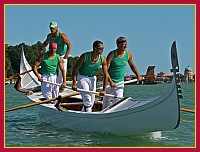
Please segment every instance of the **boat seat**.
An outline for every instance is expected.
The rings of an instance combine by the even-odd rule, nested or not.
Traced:
[[[101,111],[102,112],[108,111],[109,110],[116,106],[124,101],[125,101],[130,97],[124,97],[124,98],[120,100],[109,106]]]
[[[59,104],[64,107],[67,106],[75,106],[73,105],[79,106],[79,105],[83,106],[83,102],[74,102],[70,103],[65,103]],[[100,104],[101,106],[102,102],[96,101],[95,101],[94,104]]]
[[[62,103],[59,105],[68,110],[82,111],[81,110],[84,104],[82,103],[84,102],[72,102],[68,103]],[[95,100],[94,105],[92,109],[93,112],[100,111],[102,110],[102,102],[100,101],[96,101]]]

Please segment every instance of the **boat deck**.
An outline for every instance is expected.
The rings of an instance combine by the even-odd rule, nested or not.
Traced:
[[[103,103],[101,100],[101,98],[96,98],[94,104],[93,108],[93,112],[97,112],[106,113],[114,112],[118,111],[125,110],[132,108],[138,107],[154,100],[156,98],[148,99],[150,100],[137,99],[133,99],[129,97],[124,97],[124,98],[119,100],[119,101],[104,109],[102,109],[103,105]],[[77,92],[74,91],[66,88],[59,93],[62,97],[62,103],[59,105],[67,111],[69,110],[72,111],[81,111],[83,107],[83,102],[80,94],[77,95]],[[31,100],[35,102],[46,100],[42,95],[41,91],[39,91],[34,93],[31,95],[26,96]],[[52,101],[41,105],[51,108],[56,109],[55,105],[56,101]],[[66,96],[70,95],[75,93],[76,95],[69,97]]]

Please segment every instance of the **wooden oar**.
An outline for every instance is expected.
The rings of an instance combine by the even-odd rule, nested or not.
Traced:
[[[49,99],[45,100],[32,103],[20,106],[6,110],[4,111],[7,112],[12,111],[20,109],[26,108],[37,105],[50,102],[51,101],[57,100],[59,98],[51,98],[53,99]],[[75,92],[67,95],[62,96],[62,98],[65,98],[73,96],[78,95],[81,93],[79,92]],[[100,90],[102,88],[96,88],[96,90]]]
[[[118,86],[124,84],[126,84],[136,82],[138,81],[138,79],[135,79],[131,80],[118,83],[115,85]],[[87,90],[79,90],[81,89],[77,90],[78,91],[86,92],[87,91],[89,93],[91,93],[95,94],[99,96],[99,92],[93,92],[89,91],[89,92]],[[104,94],[110,97],[123,99],[125,97],[120,97],[109,94]],[[54,83],[49,81],[43,80],[43,82],[49,83],[55,85],[59,86],[62,84]],[[104,88],[102,87],[98,87],[100,88],[96,88],[96,90],[99,90]],[[106,87],[108,88],[111,86],[109,85]],[[70,88],[70,89],[72,88],[68,87],[66,88]]]
[[[193,122],[193,120],[179,120],[182,122]]]
[[[100,93],[95,91],[86,90],[78,88],[77,87],[77,91],[82,92],[89,93],[93,94],[100,95]],[[105,94],[105,96],[112,97],[113,98],[117,98],[122,99],[125,97],[121,97],[110,94]],[[55,85],[60,86],[61,86],[61,84],[55,83],[49,81],[43,80],[43,82],[44,82]],[[66,88],[72,89],[71,88],[71,87],[66,86]]]
[[[117,83],[116,86],[123,85],[121,84],[126,84],[133,83],[138,81],[138,79],[135,79],[127,81]],[[106,87],[109,88],[111,86],[109,85]],[[103,89],[103,87],[100,87],[100,89]]]
[[[28,70],[19,74],[20,75],[23,75],[32,71],[34,71],[32,69],[30,70]],[[7,79],[4,81],[8,81],[18,76],[18,75],[15,75],[9,78],[5,78]],[[39,66],[38,68],[40,68]]]
[[[78,88],[77,87],[77,91],[82,92],[89,93],[93,94],[100,95],[100,93],[95,91],[91,91]],[[110,94],[105,94],[105,96],[112,97],[112,98],[116,98],[123,99],[125,97],[121,97]],[[68,88],[68,87],[67,86],[67,88]]]
[[[127,84],[131,83],[139,81],[137,80],[139,79],[134,79],[132,80],[126,81],[118,83],[115,85],[118,86],[123,84]],[[59,86],[62,84],[54,83],[49,81],[43,80],[43,82],[44,82],[55,85]],[[103,87],[102,87],[100,87],[95,90],[99,89],[98,90],[103,89]],[[109,85],[106,87],[108,88],[111,86]],[[69,88],[69,87],[68,86],[68,88]]]
[[[53,99],[49,99],[45,100],[32,103],[20,106],[6,110],[4,111],[6,112],[13,111],[19,109],[21,109],[33,106],[41,104],[50,102],[51,101],[57,100],[59,98],[51,98]],[[81,93],[79,92],[76,92],[63,96],[63,98],[72,97],[70,96],[78,95]]]
[[[40,101],[24,105],[13,108],[6,110],[5,111],[5,112],[14,111],[14,110],[26,108],[37,105],[50,102],[51,101],[57,100],[57,98],[51,98],[53,99],[43,100],[45,101]],[[117,86],[122,84],[126,84],[138,81],[137,79],[133,79],[133,80],[123,82],[116,84]],[[79,92],[76,92],[69,94],[65,96],[62,96],[62,98],[70,97],[75,95],[79,95],[81,93]],[[22,75],[32,71],[33,70],[29,70],[27,71],[20,74],[21,75]],[[96,88],[96,90],[99,90],[103,88],[104,87],[98,87],[100,88]],[[92,92],[94,93],[98,95],[99,95],[99,92]],[[111,95],[111,97],[117,98],[116,97],[118,96]],[[54,83],[47,81],[43,81],[49,83],[54,84]],[[124,97],[120,97],[118,98],[122,98]],[[111,86],[106,86],[109,87]],[[60,85],[59,83],[58,85]]]
[[[195,110],[191,110],[186,108],[181,108],[181,111],[193,113],[195,113]]]

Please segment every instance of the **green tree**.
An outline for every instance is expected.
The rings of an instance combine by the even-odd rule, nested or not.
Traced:
[[[9,55],[7,52],[8,51],[7,47],[8,49],[8,45],[5,45],[5,77],[9,77],[9,76],[13,75],[12,70],[12,68]]]
[[[38,50],[42,45],[42,43],[40,42],[36,42],[38,43],[31,46],[29,46],[24,43],[22,43],[18,45],[14,46],[6,44],[5,47],[5,54],[6,58],[5,65],[5,72],[8,77],[9,74],[9,76],[14,74],[19,73],[20,68],[20,64],[21,54],[22,49],[24,49],[24,52],[27,60],[31,66],[33,65],[35,61],[39,54]]]
[[[73,69],[79,58],[77,55],[76,57],[72,58],[74,57],[70,57],[68,58],[67,71],[67,76],[72,76],[72,73]]]
[[[14,74],[19,73],[20,69],[21,52],[23,48],[24,50],[25,56],[28,62],[31,66],[33,66],[36,60],[39,55],[39,49],[42,45],[42,44],[39,40],[37,43],[30,46],[24,43],[19,44],[19,45],[14,46],[6,44],[5,45],[5,75],[9,77],[9,76],[13,76]],[[69,57],[68,59],[67,72],[67,76],[72,76],[72,73],[73,69],[77,62],[79,58],[80,57],[76,56],[74,57]],[[97,73],[97,76],[101,76],[103,75],[102,72],[101,68],[100,68]]]

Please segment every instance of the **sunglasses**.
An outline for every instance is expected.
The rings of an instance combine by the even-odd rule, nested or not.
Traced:
[[[99,50],[102,50],[103,52],[104,48],[105,47],[95,47]]]
[[[118,43],[116,44],[120,44],[126,42],[128,41],[126,40],[120,40],[116,42]]]

